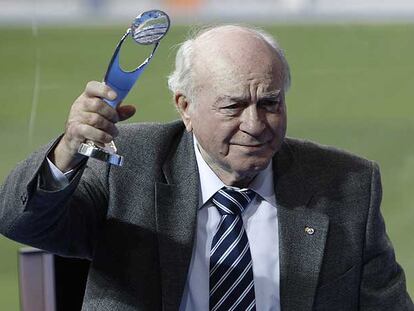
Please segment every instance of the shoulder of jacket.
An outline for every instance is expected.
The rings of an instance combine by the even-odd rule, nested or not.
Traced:
[[[119,135],[115,140],[120,144],[124,144],[122,143],[139,145],[144,144],[163,144],[170,141],[178,135],[181,136],[185,130],[184,125],[181,120],[171,121],[173,122],[163,123],[148,123],[150,122],[124,124],[118,125]]]
[[[120,154],[126,156],[135,163],[140,163],[141,166],[151,165],[149,163],[162,163],[167,156],[174,150],[181,141],[190,141],[191,136],[185,129],[185,127],[182,121],[172,121],[174,122],[163,123],[134,123],[118,125],[119,134],[114,140],[115,143]]]
[[[132,135],[151,135],[155,136],[157,135],[164,134],[172,132],[181,131],[184,129],[184,123],[180,120],[176,120],[169,122],[165,123],[153,122],[144,122],[121,124],[117,125],[121,135],[125,136]]]
[[[301,162],[305,162],[310,163],[316,166],[323,166],[352,167],[358,167],[362,168],[364,167],[372,169],[373,166],[377,166],[377,163],[364,157],[343,149],[337,147],[326,145],[311,141],[310,140],[287,137],[285,143],[294,157],[301,160]]]

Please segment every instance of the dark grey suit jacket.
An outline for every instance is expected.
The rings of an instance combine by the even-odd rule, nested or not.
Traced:
[[[199,179],[191,134],[186,133],[181,121],[163,125],[122,125],[117,143],[119,151],[126,159],[123,168],[111,167],[98,161],[89,161],[75,176],[68,187],[61,191],[40,190],[39,170],[52,143],[32,155],[12,172],[0,189],[0,232],[12,239],[63,255],[92,259],[83,310],[178,310],[182,296],[195,238],[196,216],[199,197]],[[406,291],[404,273],[395,260],[392,246],[386,235],[383,219],[380,213],[381,187],[378,166],[372,162],[335,149],[293,139],[286,139],[281,149],[274,158],[276,196],[278,205],[280,248],[280,290],[281,306],[284,311],[331,310],[414,310],[413,305]],[[314,228],[314,234],[307,234],[305,227]]]

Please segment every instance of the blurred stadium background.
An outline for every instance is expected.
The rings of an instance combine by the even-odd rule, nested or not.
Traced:
[[[177,118],[166,84],[166,77],[172,68],[176,45],[193,29],[203,25],[230,22],[247,23],[262,27],[276,36],[284,48],[292,69],[293,85],[287,97],[289,114],[288,135],[312,139],[324,144],[335,145],[377,161],[381,165],[384,190],[383,211],[390,237],[396,249],[397,258],[406,271],[409,291],[414,298],[414,243],[411,237],[414,217],[414,146],[414,65],[412,60],[414,53],[414,2],[410,0],[168,0],[160,1],[136,0],[0,0],[0,138],[1,144],[0,179],[1,183],[10,170],[31,151],[55,137],[63,131],[65,119],[72,101],[80,94],[87,80],[101,80],[116,44],[135,14],[151,8],[163,9],[170,14],[173,24],[171,31],[163,42],[153,61],[132,91],[126,101],[137,105],[138,111],[132,121],[165,121]],[[0,310],[19,310],[17,274],[17,249],[22,246],[0,236]],[[125,68],[131,68],[146,57],[147,50],[131,45],[122,52],[122,63]]]

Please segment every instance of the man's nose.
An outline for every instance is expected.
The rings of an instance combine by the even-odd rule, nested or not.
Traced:
[[[240,130],[252,136],[258,137],[262,134],[266,126],[264,116],[260,114],[256,105],[252,104],[250,105],[244,109],[240,117],[241,118],[240,123]]]

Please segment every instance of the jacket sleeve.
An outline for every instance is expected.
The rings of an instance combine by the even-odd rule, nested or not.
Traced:
[[[386,233],[384,221],[380,212],[380,208],[382,193],[381,180],[378,166],[373,163],[371,185],[371,195],[366,227],[365,242],[363,257],[363,261],[362,278],[360,292],[360,310],[367,310],[377,311],[384,310],[414,311],[414,306],[407,292],[404,273],[402,269],[396,261],[394,251],[391,243]]]
[[[46,156],[59,140],[56,140],[31,155],[13,170],[0,188],[0,233],[13,240],[65,256],[85,258],[92,259],[94,244],[105,219],[106,215],[108,194],[106,178],[108,174],[109,166],[103,163],[97,163],[93,161],[82,166],[71,180],[68,186],[61,190],[49,191],[41,189],[39,176],[42,166],[46,164]]]

